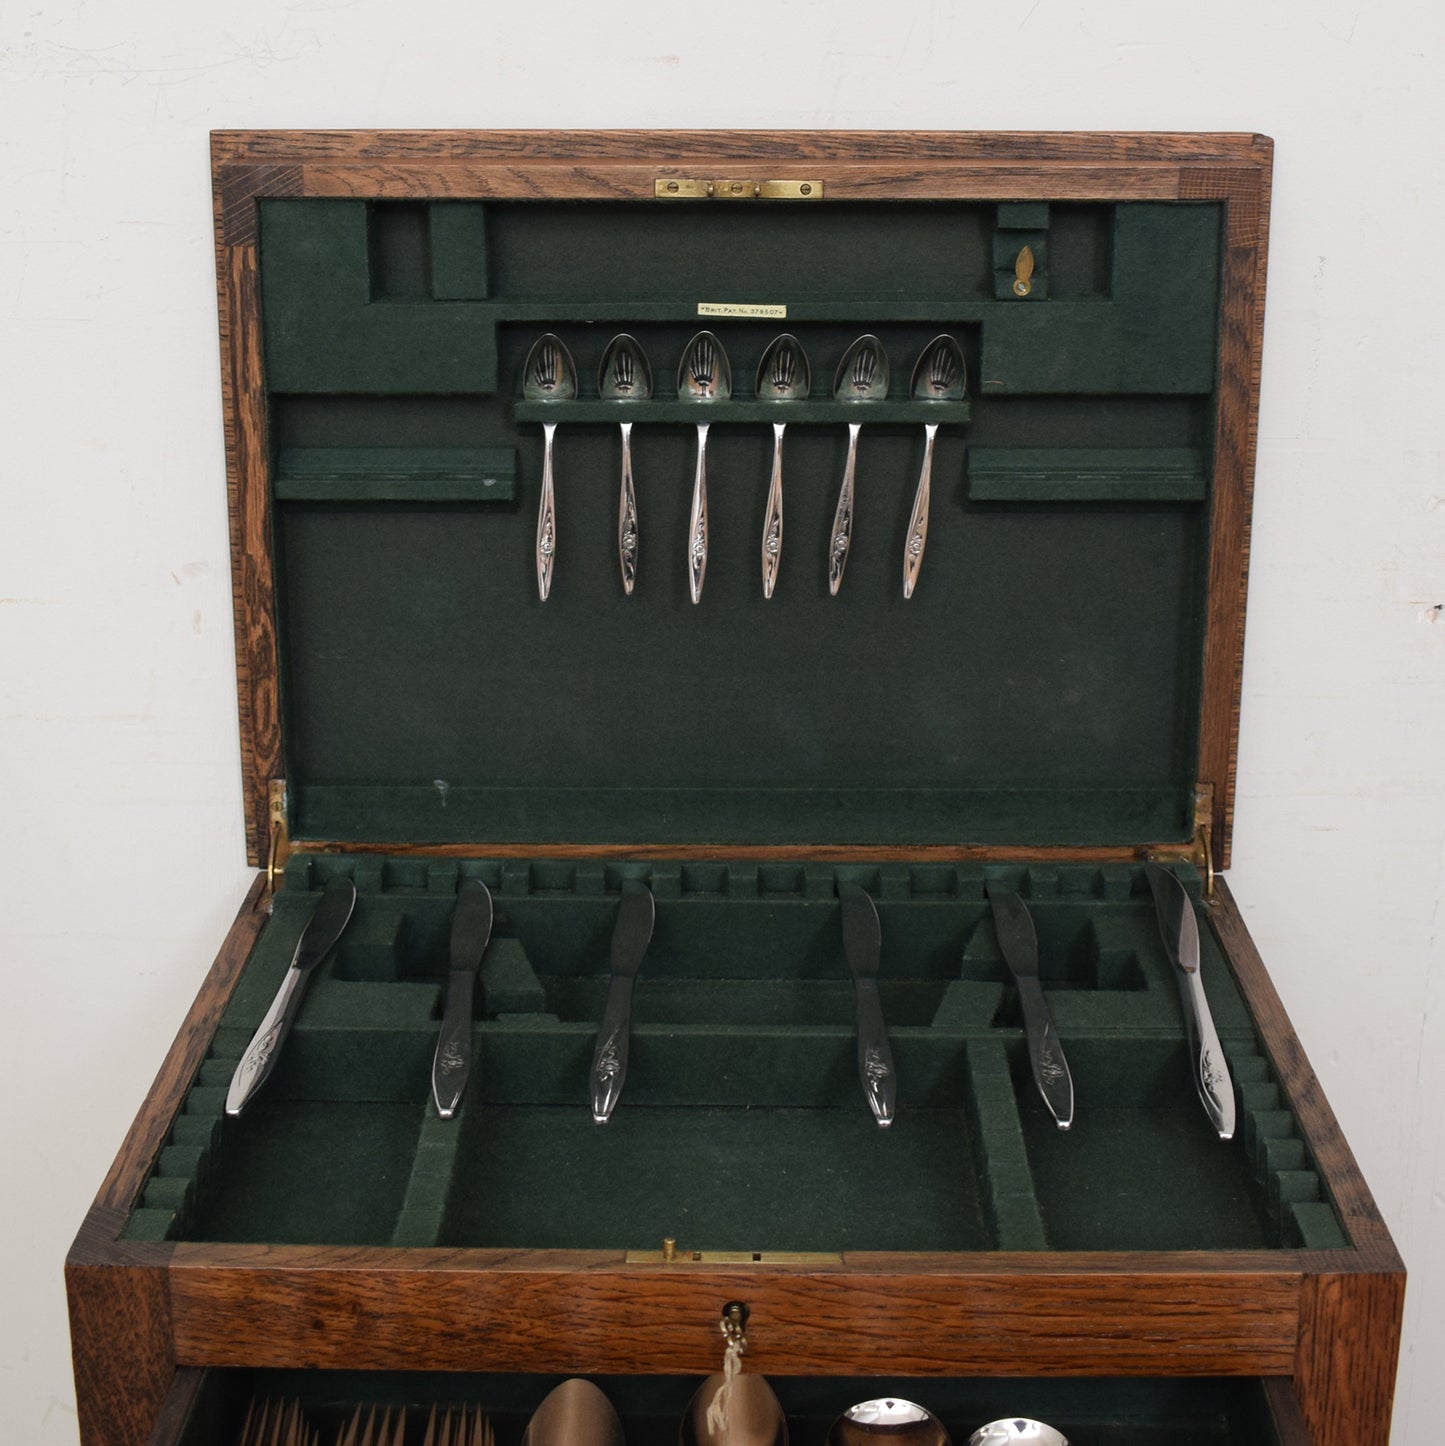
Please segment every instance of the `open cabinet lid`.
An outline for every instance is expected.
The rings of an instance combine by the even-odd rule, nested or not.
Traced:
[[[325,133],[218,133],[213,140],[248,842],[257,863],[274,833],[309,845],[556,852],[1130,853],[1211,843],[1214,864],[1228,862],[1271,149],[1262,137],[676,133]],[[690,336],[711,329],[732,363],[733,399],[706,405],[710,532],[706,586],[695,604],[688,589],[697,433],[675,381]],[[616,332],[635,334],[652,364],[655,397],[621,412],[598,396],[600,359]],[[966,397],[938,412],[910,396],[916,359],[939,332],[958,339],[968,364]],[[779,332],[795,333],[812,363],[809,398],[786,404],[753,399],[758,360]],[[893,375],[882,403],[835,402],[834,371],[852,338],[877,334]],[[561,336],[577,367],[576,400],[545,404],[522,398],[527,352],[544,332]],[[758,570],[774,437],[768,421],[786,422],[783,553],[776,593],[765,599]],[[631,419],[641,563],[630,596],[618,579],[619,429]],[[555,581],[543,602],[534,579],[544,425],[555,420]],[[860,424],[851,551],[836,597],[828,576],[853,406]],[[929,424],[935,421],[929,532],[914,595],[900,586]],[[721,177],[757,178],[744,200],[725,200]]]

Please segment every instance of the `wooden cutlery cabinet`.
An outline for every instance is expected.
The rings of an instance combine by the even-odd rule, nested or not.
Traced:
[[[720,1369],[729,1306],[745,1308],[748,1369],[772,1378],[804,1446],[854,1399],[900,1390],[943,1416],[961,1443],[980,1422],[1022,1410],[1088,1440],[1343,1442],[1386,1439],[1405,1279],[1399,1259],[1227,889],[1272,148],[1261,136],[841,133],[220,132],[212,142],[247,847],[261,869],[66,1263],[83,1442],[230,1442],[250,1391],[286,1391],[334,1422],[348,1400],[483,1402],[508,1446],[551,1380],[593,1375],[615,1396],[633,1445],[670,1439],[697,1377]],[[455,1118],[439,1118],[428,1088],[447,985],[449,919],[465,882],[483,882],[496,910],[471,1020],[472,1071]],[[1225,1140],[1200,1107],[1176,970],[1144,874],[1155,862],[1185,886],[1236,1117]],[[355,914],[311,982],[271,1078],[238,1116],[226,1093],[327,882],[355,884]],[[625,1088],[605,1126],[586,1104],[618,900],[645,887],[657,918],[636,988]],[[860,887],[874,904],[897,1115],[880,1130],[861,1091],[839,899]],[[989,905],[1002,889],[1025,901],[1076,1104],[1071,1128],[1057,1129],[1031,1074],[1031,1035]]]

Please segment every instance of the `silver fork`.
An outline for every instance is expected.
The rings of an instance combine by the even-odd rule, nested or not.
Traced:
[[[368,1408],[357,1405],[351,1418],[342,1428],[338,1435],[336,1446],[403,1446],[407,1415],[405,1407],[385,1408],[379,1418],[375,1405]],[[367,1413],[363,1420],[363,1409]]]
[[[489,1418],[477,1407],[465,1405],[454,1408],[448,1405],[443,1416],[438,1416],[438,1406],[432,1405],[422,1446],[494,1446],[493,1429]]]
[[[299,1401],[290,1401],[252,1398],[249,1403],[238,1446],[319,1446],[319,1436],[316,1430],[310,1427],[301,1411]]]

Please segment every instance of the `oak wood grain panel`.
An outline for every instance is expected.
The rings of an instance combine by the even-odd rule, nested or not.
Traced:
[[[268,784],[281,774],[278,635],[269,498],[269,453],[256,248],[218,246],[218,287],[238,699],[247,850],[250,863],[260,865],[269,842]],[[217,226],[222,225],[221,202],[217,192]]]
[[[1202,706],[1197,778],[1214,784],[1213,849],[1216,869],[1228,868],[1237,777],[1237,751],[1243,668],[1245,614],[1262,351],[1271,145],[1261,140],[1258,168],[1185,169],[1180,182],[1184,199],[1223,201],[1225,215],[1209,564],[1202,683]]]
[[[1306,1281],[1301,1304],[1300,1337],[1295,1379],[1301,1411],[1315,1446],[1357,1446],[1363,1442],[1388,1442],[1397,1364],[1405,1278],[1396,1274],[1317,1275]]]
[[[212,147],[215,163],[280,164],[319,161],[423,161],[431,159],[547,159],[560,155],[589,160],[665,155],[681,158],[717,161],[744,155],[773,159],[870,159],[898,163],[928,159],[983,158],[1046,166],[1076,162],[1168,162],[1249,166],[1258,163],[1264,138],[1251,133],[939,132],[900,131],[648,130],[395,130],[213,131]]]
[[[1208,918],[1229,960],[1304,1137],[1324,1177],[1349,1235],[1360,1253],[1354,1261],[1354,1269],[1396,1271],[1403,1269],[1389,1233],[1325,1096],[1225,881],[1219,880],[1217,898]],[[1338,1269],[1337,1265],[1316,1268]]]
[[[261,905],[266,880],[258,874],[198,994],[192,1004],[96,1197],[95,1205],[124,1212],[129,1211],[150,1170],[188,1086],[203,1059],[221,1011],[267,917]]]
[[[1287,1374],[1295,1358],[1298,1274],[1262,1268],[1252,1272],[1059,1268],[1020,1274],[1004,1256],[931,1275],[915,1269],[675,1269],[594,1264],[581,1268],[511,1265],[478,1269],[469,1260],[489,1252],[415,1252],[384,1265],[376,1252],[253,1251],[251,1264],[216,1268],[214,1252],[180,1247],[171,1272],[177,1359],[188,1364],[256,1364],[319,1367],[605,1372],[708,1372],[720,1359],[718,1320],[728,1300],[749,1305],[749,1366],[778,1373],[1020,1374]]]
[[[302,169],[298,164],[217,167],[215,177],[217,242],[224,248],[255,245],[259,226],[256,201],[261,198],[301,195],[304,183]]]
[[[68,1257],[65,1272],[81,1446],[147,1446],[153,1422],[165,1398],[174,1371],[166,1267],[171,1245],[114,1244],[124,1213],[95,1206],[88,1215]]]
[[[650,161],[622,163],[533,162],[504,164],[475,162],[385,162],[307,163],[300,167],[306,196],[378,199],[563,199],[654,201],[654,182],[667,175],[703,179],[813,179],[823,183],[825,201],[902,199],[923,200],[1017,200],[1040,196],[1040,169],[1009,162],[938,162],[880,167],[879,163],[791,158],[787,161],[745,154],[711,166],[699,177],[697,166],[664,157]],[[1178,165],[1141,163],[1133,166],[1082,163],[1064,166],[1049,174],[1049,198],[1056,201],[1173,200],[1180,194]],[[671,205],[715,205],[705,199],[670,201]],[[755,205],[804,204],[754,201]]]

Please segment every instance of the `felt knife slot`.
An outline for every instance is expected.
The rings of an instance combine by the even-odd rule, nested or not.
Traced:
[[[1240,1085],[1241,1129],[1229,1145],[1212,1136],[1192,1094],[1178,995],[1138,867],[849,866],[506,861],[296,858],[280,896],[130,1223],[134,1238],[277,1239],[346,1243],[648,1248],[677,1231],[719,1249],[982,1249],[1273,1248],[1340,1241],[1340,1229],[1212,935],[1202,930],[1203,967],[1219,1029]],[[363,884],[354,937],[316,979],[274,1078],[242,1121],[219,1120],[226,1082],[293,947],[311,886],[346,868]],[[1037,1103],[982,893],[991,876],[1024,893],[1040,939],[1042,979],[1076,1080],[1076,1127],[1061,1136]],[[451,906],[464,871],[496,885],[498,933],[484,959],[474,1036],[478,1067],[456,1121],[434,1121],[428,1102]],[[609,1124],[593,1125],[584,1100],[619,885],[625,876],[651,883],[659,903],[653,945],[638,981],[627,1092]],[[835,888],[850,877],[876,893],[883,937],[881,984],[900,1083],[897,1121],[880,1133],[858,1098],[851,1000]],[[862,1200],[833,1175],[842,1160],[875,1156],[877,1187]],[[708,1184],[729,1177],[748,1181],[731,1216],[716,1205]],[[334,1177],[370,1201],[332,1205]],[[581,1169],[596,1188],[573,1188]]]

